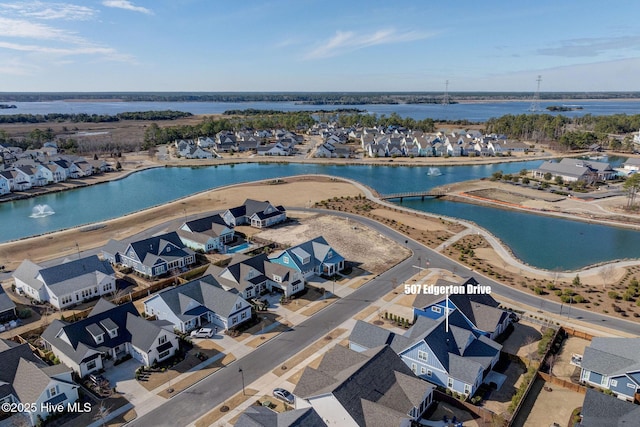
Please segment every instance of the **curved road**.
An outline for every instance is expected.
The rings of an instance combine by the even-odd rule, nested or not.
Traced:
[[[283,333],[256,349],[246,356],[175,396],[159,407],[130,423],[136,426],[174,426],[179,419],[182,426],[191,423],[242,389],[242,379],[238,369],[242,367],[245,384],[249,384],[283,363],[290,357],[305,348],[391,290],[393,286],[399,285],[417,273],[415,267],[428,259],[430,267],[456,271],[458,275],[482,277],[481,283],[491,285],[494,293],[544,311],[560,314],[561,305],[520,291],[509,286],[503,285],[471,271],[450,259],[373,220],[341,212],[329,211],[330,214],[348,218],[357,221],[402,244],[406,244],[413,253],[411,257],[391,268],[351,294],[339,300],[292,329]],[[634,334],[640,334],[640,324],[630,322],[582,310],[571,308],[572,317],[578,316],[581,321],[599,325],[605,323],[607,327]]]

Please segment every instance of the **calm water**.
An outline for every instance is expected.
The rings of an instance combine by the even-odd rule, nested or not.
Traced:
[[[461,181],[486,177],[498,170],[508,173],[516,173],[523,169],[531,169],[541,165],[539,161],[494,165],[460,166],[438,167],[442,175],[437,176],[427,175],[429,167],[397,167],[364,165],[350,166],[299,164],[245,164],[196,168],[159,168],[136,173],[125,179],[85,188],[8,203],[0,204],[0,241],[7,241],[83,224],[102,221],[173,200],[197,192],[230,184],[303,174],[326,174],[353,179],[371,187],[383,194],[404,191],[417,191]],[[531,265],[548,269],[577,269],[597,262],[625,258],[640,258],[640,232],[473,205],[435,200],[407,200],[402,204],[423,211],[474,221],[489,230],[509,246],[520,259]],[[43,218],[30,218],[34,206],[48,204],[57,213]],[[251,198],[262,199],[258,193]],[[186,214],[189,214],[189,206],[185,204]],[[621,159],[613,159],[617,164]]]
[[[345,108],[355,108],[379,115],[390,115],[395,112],[402,117],[409,117],[419,120],[430,118],[437,120],[468,120],[474,122],[483,122],[493,117],[498,117],[508,114],[519,114],[528,113],[531,101],[462,103],[448,105],[432,104],[408,104],[336,105],[303,105],[292,102],[257,102],[235,103],[211,102],[83,102],[51,101],[49,102],[10,102],[19,108],[0,110],[1,115],[17,114],[78,113],[114,115],[123,112],[162,110],[175,110],[200,114],[219,114],[231,109],[265,109],[287,111],[335,110]],[[550,113],[543,109],[550,105],[563,105],[561,101],[539,103],[544,112],[572,117],[588,114],[597,115],[609,115],[621,113],[630,114],[640,114],[640,101],[611,101],[578,100],[571,101],[571,105],[580,105],[584,109],[559,113]]]

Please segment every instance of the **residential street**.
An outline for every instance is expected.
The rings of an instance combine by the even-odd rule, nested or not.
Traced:
[[[316,314],[290,331],[282,333],[243,358],[235,362],[174,397],[157,408],[132,422],[135,426],[174,426],[176,420],[180,420],[182,425],[189,424],[242,389],[242,377],[237,369],[242,368],[244,376],[244,384],[250,384],[354,315],[415,274],[419,265],[425,266],[428,259],[429,267],[454,271],[461,276],[475,275],[481,283],[491,285],[492,291],[497,297],[502,296],[540,310],[559,315],[561,308],[560,304],[544,300],[490,280],[431,250],[378,223],[369,219],[332,211],[331,214],[347,217],[359,221],[406,246],[413,251],[412,257],[402,262],[374,279],[351,294]],[[605,324],[609,328],[640,335],[640,325],[578,309],[571,307],[570,312],[571,318],[598,325]],[[563,308],[563,314],[567,315],[567,307]]]

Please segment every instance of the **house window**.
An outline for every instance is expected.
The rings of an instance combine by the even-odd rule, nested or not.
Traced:
[[[415,374],[417,371],[417,365],[414,363],[412,363],[411,365],[411,369]]]
[[[92,370],[96,368],[96,364],[95,360],[90,360],[92,361],[87,362],[86,366],[88,370]]]
[[[95,337],[96,344],[97,343],[102,343],[104,340],[104,334],[101,334]]]
[[[437,306],[433,306],[432,308],[431,306],[431,310],[435,313],[440,313],[442,312],[442,308]]]
[[[247,316],[247,312],[245,311],[241,313],[241,319],[245,319]]]
[[[242,305],[241,303],[237,303],[236,305],[236,309],[240,309]]]
[[[617,385],[617,380],[613,380],[612,378],[610,385],[612,386],[610,387],[616,387]]]
[[[447,387],[449,388],[453,388],[454,382],[453,378],[449,377],[448,380]]]
[[[426,374],[427,370],[425,367],[421,367],[420,371],[421,375],[422,375]]]
[[[159,353],[159,358],[160,360],[165,358],[166,357],[170,354],[170,350],[167,350],[161,353]]]
[[[428,361],[428,353],[424,351],[420,351],[419,349],[418,354],[418,359],[424,361]]]
[[[432,375],[432,371],[429,369],[427,369],[426,375],[429,377],[433,376]]]
[[[288,256],[284,256],[283,259],[283,263],[288,264],[289,262],[289,258]]]
[[[470,394],[471,392],[471,386],[467,384],[465,384],[464,387],[464,393],[466,394]]]
[[[163,344],[167,342],[167,335],[162,335],[164,336],[159,337],[158,342],[159,340],[159,345]]]
[[[635,384],[631,383],[627,383],[627,387],[635,390],[637,387],[636,388]]]
[[[48,393],[49,393],[49,397],[53,397],[57,395],[57,386],[56,386],[49,388]]]

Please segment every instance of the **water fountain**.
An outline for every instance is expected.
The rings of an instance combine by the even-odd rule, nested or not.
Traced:
[[[32,218],[41,218],[55,214],[55,212],[49,205],[45,204],[43,205],[39,204],[34,206],[32,210],[32,214],[29,216]]]
[[[442,175],[442,173],[439,168],[433,167],[429,167],[427,173],[428,176],[438,176]]]

